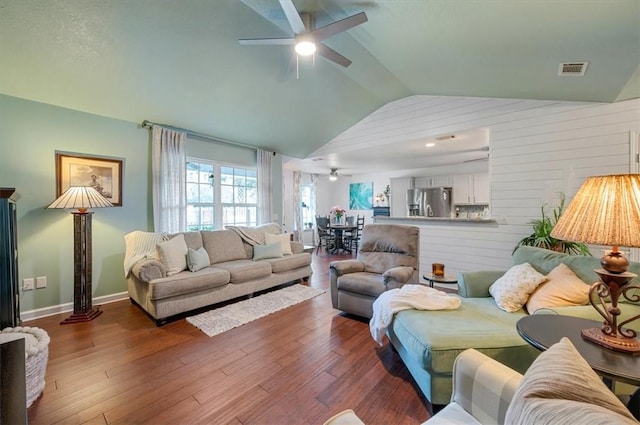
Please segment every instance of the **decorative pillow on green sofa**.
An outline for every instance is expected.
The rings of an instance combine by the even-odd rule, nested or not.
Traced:
[[[565,337],[538,356],[526,372],[506,412],[505,423],[522,425],[555,424],[637,424],[630,412],[607,387],[581,356],[568,338]]]
[[[208,252],[202,247],[196,250],[189,248],[187,255],[187,266],[191,272],[195,272],[204,268],[210,266],[210,260]]]
[[[166,242],[157,243],[156,248],[160,259],[167,271],[167,276],[170,276],[179,273],[187,268],[187,264],[186,257],[188,249],[183,234],[178,234]]]
[[[283,256],[280,242],[277,242],[264,245],[254,245],[253,248],[254,251],[253,256],[253,261],[257,260],[273,258],[278,258]]]
[[[548,278],[538,272],[528,263],[523,263],[512,267],[502,276],[498,279],[489,287],[489,291],[495,300],[498,306],[505,311],[512,313],[521,309],[527,301],[531,293],[543,282]]]
[[[530,296],[526,304],[527,309],[530,314],[541,308],[557,307],[583,305],[588,304],[590,286],[586,284],[566,265],[561,263],[552,270],[547,276],[547,281],[541,284]]]

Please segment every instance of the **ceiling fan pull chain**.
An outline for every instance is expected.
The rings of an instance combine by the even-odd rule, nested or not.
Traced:
[[[296,54],[296,79],[299,79],[299,56],[300,55]]]

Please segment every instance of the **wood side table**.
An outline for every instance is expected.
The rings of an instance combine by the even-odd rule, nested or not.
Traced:
[[[585,328],[598,327],[602,324],[597,321],[569,316],[540,314],[523,317],[516,324],[517,330],[523,339],[533,346],[544,351],[564,337],[569,338],[580,354],[597,373],[604,378],[605,383],[612,389],[612,381],[620,381],[633,385],[640,386],[640,356],[614,351],[583,339],[580,331]]]
[[[451,284],[457,284],[458,282],[456,276],[449,275],[439,276],[434,275],[430,273],[428,274],[424,274],[423,277],[424,280],[428,281],[429,287],[434,288],[434,283]]]

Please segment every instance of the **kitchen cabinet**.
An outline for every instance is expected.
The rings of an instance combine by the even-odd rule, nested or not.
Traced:
[[[457,175],[453,176],[453,204],[489,204],[490,194],[489,175],[484,173],[479,174],[465,175]]]
[[[437,176],[415,177],[415,188],[424,188],[447,187],[453,187],[453,176],[447,175],[441,175]]]
[[[406,195],[408,189],[414,188],[414,177],[404,177],[402,178],[390,178],[390,185],[391,192],[390,197],[390,215],[397,217],[404,217],[408,216],[408,211]]]

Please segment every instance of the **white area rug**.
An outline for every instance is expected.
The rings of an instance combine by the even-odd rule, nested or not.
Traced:
[[[210,337],[221,333],[263,317],[275,312],[325,293],[326,291],[298,284],[255,297],[187,318],[187,321],[201,330]]]

